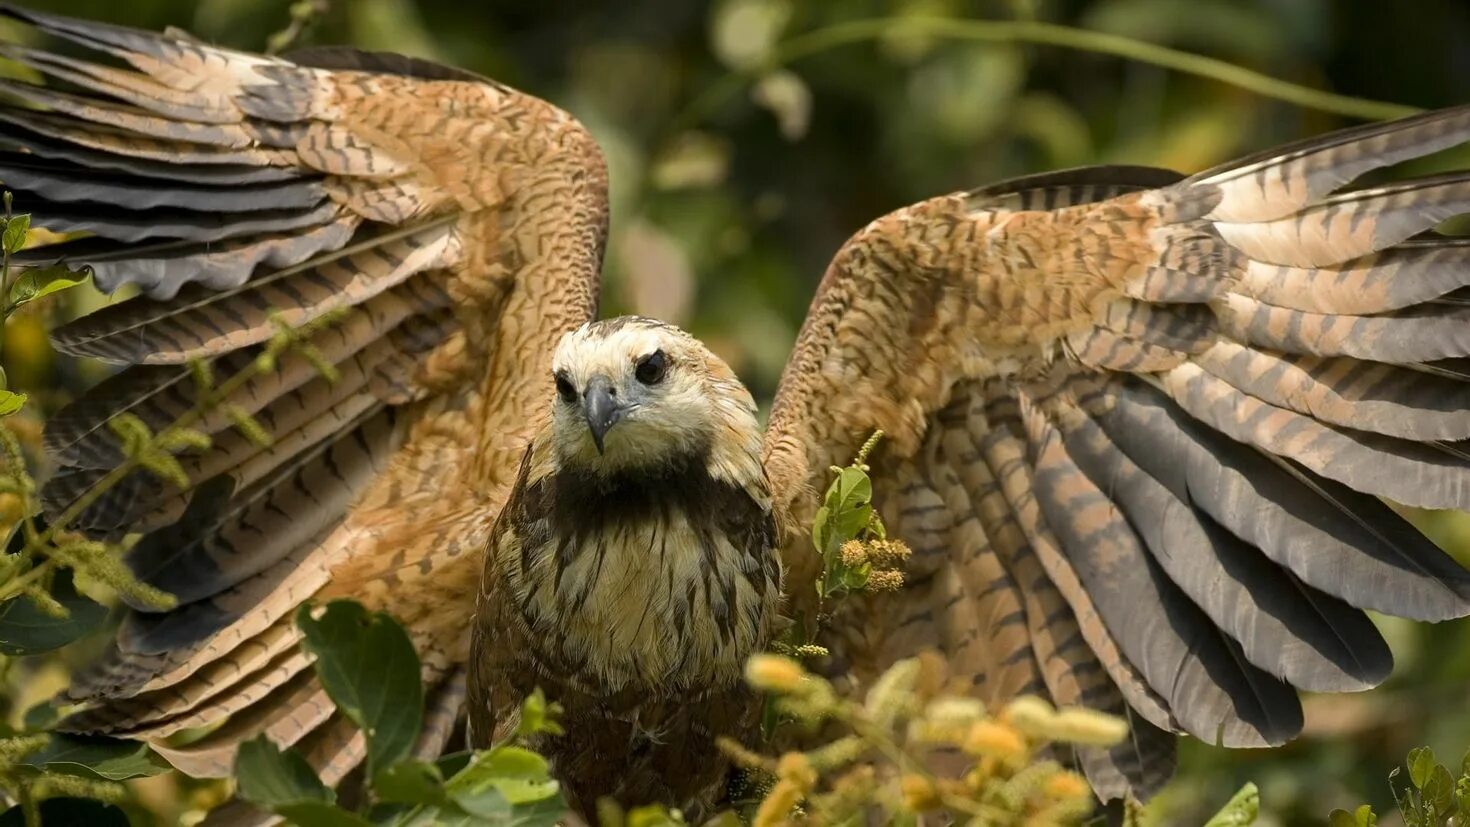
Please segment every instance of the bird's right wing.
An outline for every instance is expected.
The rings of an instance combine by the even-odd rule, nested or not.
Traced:
[[[91,706],[63,723],[65,729],[152,740],[230,719],[201,739],[165,753],[190,774],[226,775],[238,742],[263,731],[281,745],[300,743],[332,782],[362,759],[362,742],[316,684],[292,614],[302,601],[348,597],[396,614],[418,645],[433,706],[421,749],[436,751],[457,714],[484,541],[551,392],[549,360],[556,338],[594,313],[606,218],[606,179],[601,153],[576,120],[536,98],[454,70],[393,56],[318,50],[295,61],[226,50],[173,34],[160,35],[5,6],[2,14],[91,51],[84,57],[7,44],[2,53],[44,75],[45,86],[2,82],[0,180],[37,225],[83,236],[23,253],[23,265],[59,260],[91,267],[104,291],[133,283],[145,294],[94,313],[55,332],[58,349],[126,366],[49,422],[45,445],[61,469],[43,492],[50,513],[97,537],[143,532],[127,561],[142,579],[178,597],[177,609],[130,611],[102,663],[77,677],[69,698]],[[186,362],[210,359],[220,380],[252,364],[281,325],[305,325],[334,312],[342,317],[309,341],[339,376],[330,382],[312,361],[294,352],[238,388],[194,425],[212,435],[213,447],[181,456],[189,486],[181,491],[140,470],[96,500],[85,493],[124,458],[106,423],[124,411],[159,429],[200,402]],[[232,429],[231,409],[252,415],[270,435],[265,447]]]
[[[799,612],[812,597],[818,559],[806,534],[831,465],[845,464],[874,428],[888,433],[872,464],[877,504],[890,530],[914,548],[906,590],[833,620],[831,643],[841,662],[869,674],[925,645],[938,645],[988,702],[1033,693],[1130,717],[1132,738],[1110,751],[1083,750],[1078,760],[1103,798],[1152,792],[1167,778],[1174,750],[1171,730],[1229,746],[1278,745],[1299,732],[1303,718],[1296,691],[1356,691],[1377,684],[1392,670],[1389,650],[1361,608],[1430,621],[1470,614],[1470,575],[1378,498],[1426,508],[1470,508],[1470,243],[1427,233],[1447,217],[1470,212],[1470,173],[1338,192],[1361,173],[1470,141],[1470,107],[1319,137],[1189,177],[1139,168],[1078,170],[933,199],[884,215],[854,236],[836,255],[814,300],[773,409],[764,458],[787,537],[788,591]]]

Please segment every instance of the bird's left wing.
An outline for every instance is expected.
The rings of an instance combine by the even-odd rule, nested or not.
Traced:
[[[92,268],[100,288],[137,284],[145,294],[94,313],[55,332],[58,349],[128,366],[50,421],[45,444],[61,468],[44,492],[49,511],[92,535],[144,534],[127,559],[140,578],[178,597],[175,610],[129,612],[108,655],[74,682],[70,698],[92,706],[62,724],[68,729],[156,740],[185,729],[228,723],[167,756],[191,774],[226,775],[238,742],[262,731],[281,744],[300,743],[329,781],[337,780],[363,757],[362,742],[316,684],[293,621],[294,607],[309,599],[354,598],[403,620],[420,651],[433,707],[420,749],[435,752],[457,714],[484,541],[550,393],[549,357],[556,339],[594,313],[606,218],[606,170],[594,141],[570,116],[535,98],[465,73],[402,57],[316,50],[293,60],[230,51],[190,40],[7,7],[2,13],[91,51],[86,58],[9,44],[2,52],[46,77],[47,85],[2,82],[0,180],[37,225],[83,236],[21,254],[22,265],[59,259]],[[232,392],[194,424],[214,445],[180,457],[189,485],[182,491],[140,471],[95,500],[85,492],[124,458],[105,423],[123,411],[158,429],[201,402],[186,362],[212,359],[219,382],[252,364],[280,327],[309,324],[332,312],[342,318],[311,335],[316,360],[294,351]],[[265,446],[232,429],[233,412],[250,414],[271,437]],[[322,361],[335,367],[335,382],[319,371]]]
[[[1422,232],[1470,208],[1470,174],[1337,192],[1361,173],[1470,140],[1470,109],[1460,108],[1328,135],[1186,178],[1154,169],[1104,168],[1029,178],[919,203],[873,222],[842,247],[820,286],[778,394],[765,447],[768,472],[785,519],[792,600],[809,600],[817,559],[805,534],[830,465],[846,463],[873,428],[889,435],[873,464],[877,505],[890,530],[914,548],[906,589],[835,618],[834,647],[851,669],[869,673],[926,645],[938,645],[989,701],[1031,692],[1128,716],[1133,736],[1120,748],[1083,751],[1078,760],[1103,798],[1156,790],[1173,766],[1173,731],[1232,746],[1278,745],[1297,733],[1303,720],[1296,690],[1352,691],[1378,684],[1391,670],[1389,651],[1361,608],[1430,621],[1470,614],[1470,576],[1378,498],[1429,508],[1470,508],[1470,326],[1463,295],[1470,284],[1470,244]]]

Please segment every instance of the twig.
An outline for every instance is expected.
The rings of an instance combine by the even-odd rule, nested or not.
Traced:
[[[269,36],[265,53],[269,55],[279,54],[293,46],[330,8],[329,0],[299,0],[290,7],[290,21],[285,28]]]
[[[765,64],[726,74],[700,94],[675,120],[675,133],[704,119],[740,89],[764,73],[836,47],[900,35],[919,35],[952,40],[995,43],[1034,43],[1116,56],[1226,83],[1263,96],[1322,111],[1369,120],[1401,118],[1422,111],[1414,107],[1327,92],[1278,79],[1218,59],[1185,52],[1123,36],[1038,21],[1000,21],[929,17],[867,19],[840,23],[794,37],[780,44]]]

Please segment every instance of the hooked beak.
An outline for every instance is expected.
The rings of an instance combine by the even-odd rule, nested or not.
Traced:
[[[590,380],[584,393],[584,409],[587,423],[599,454],[604,453],[604,436],[622,417],[625,410],[618,403],[610,380],[602,376],[596,376]]]

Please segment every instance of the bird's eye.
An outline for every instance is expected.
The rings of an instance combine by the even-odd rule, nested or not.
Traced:
[[[566,375],[558,372],[554,377],[557,392],[563,401],[569,404],[575,403],[576,399],[576,395],[575,390]]]
[[[635,378],[644,385],[655,385],[662,381],[667,369],[667,358],[662,350],[658,350],[638,361],[635,371]]]

